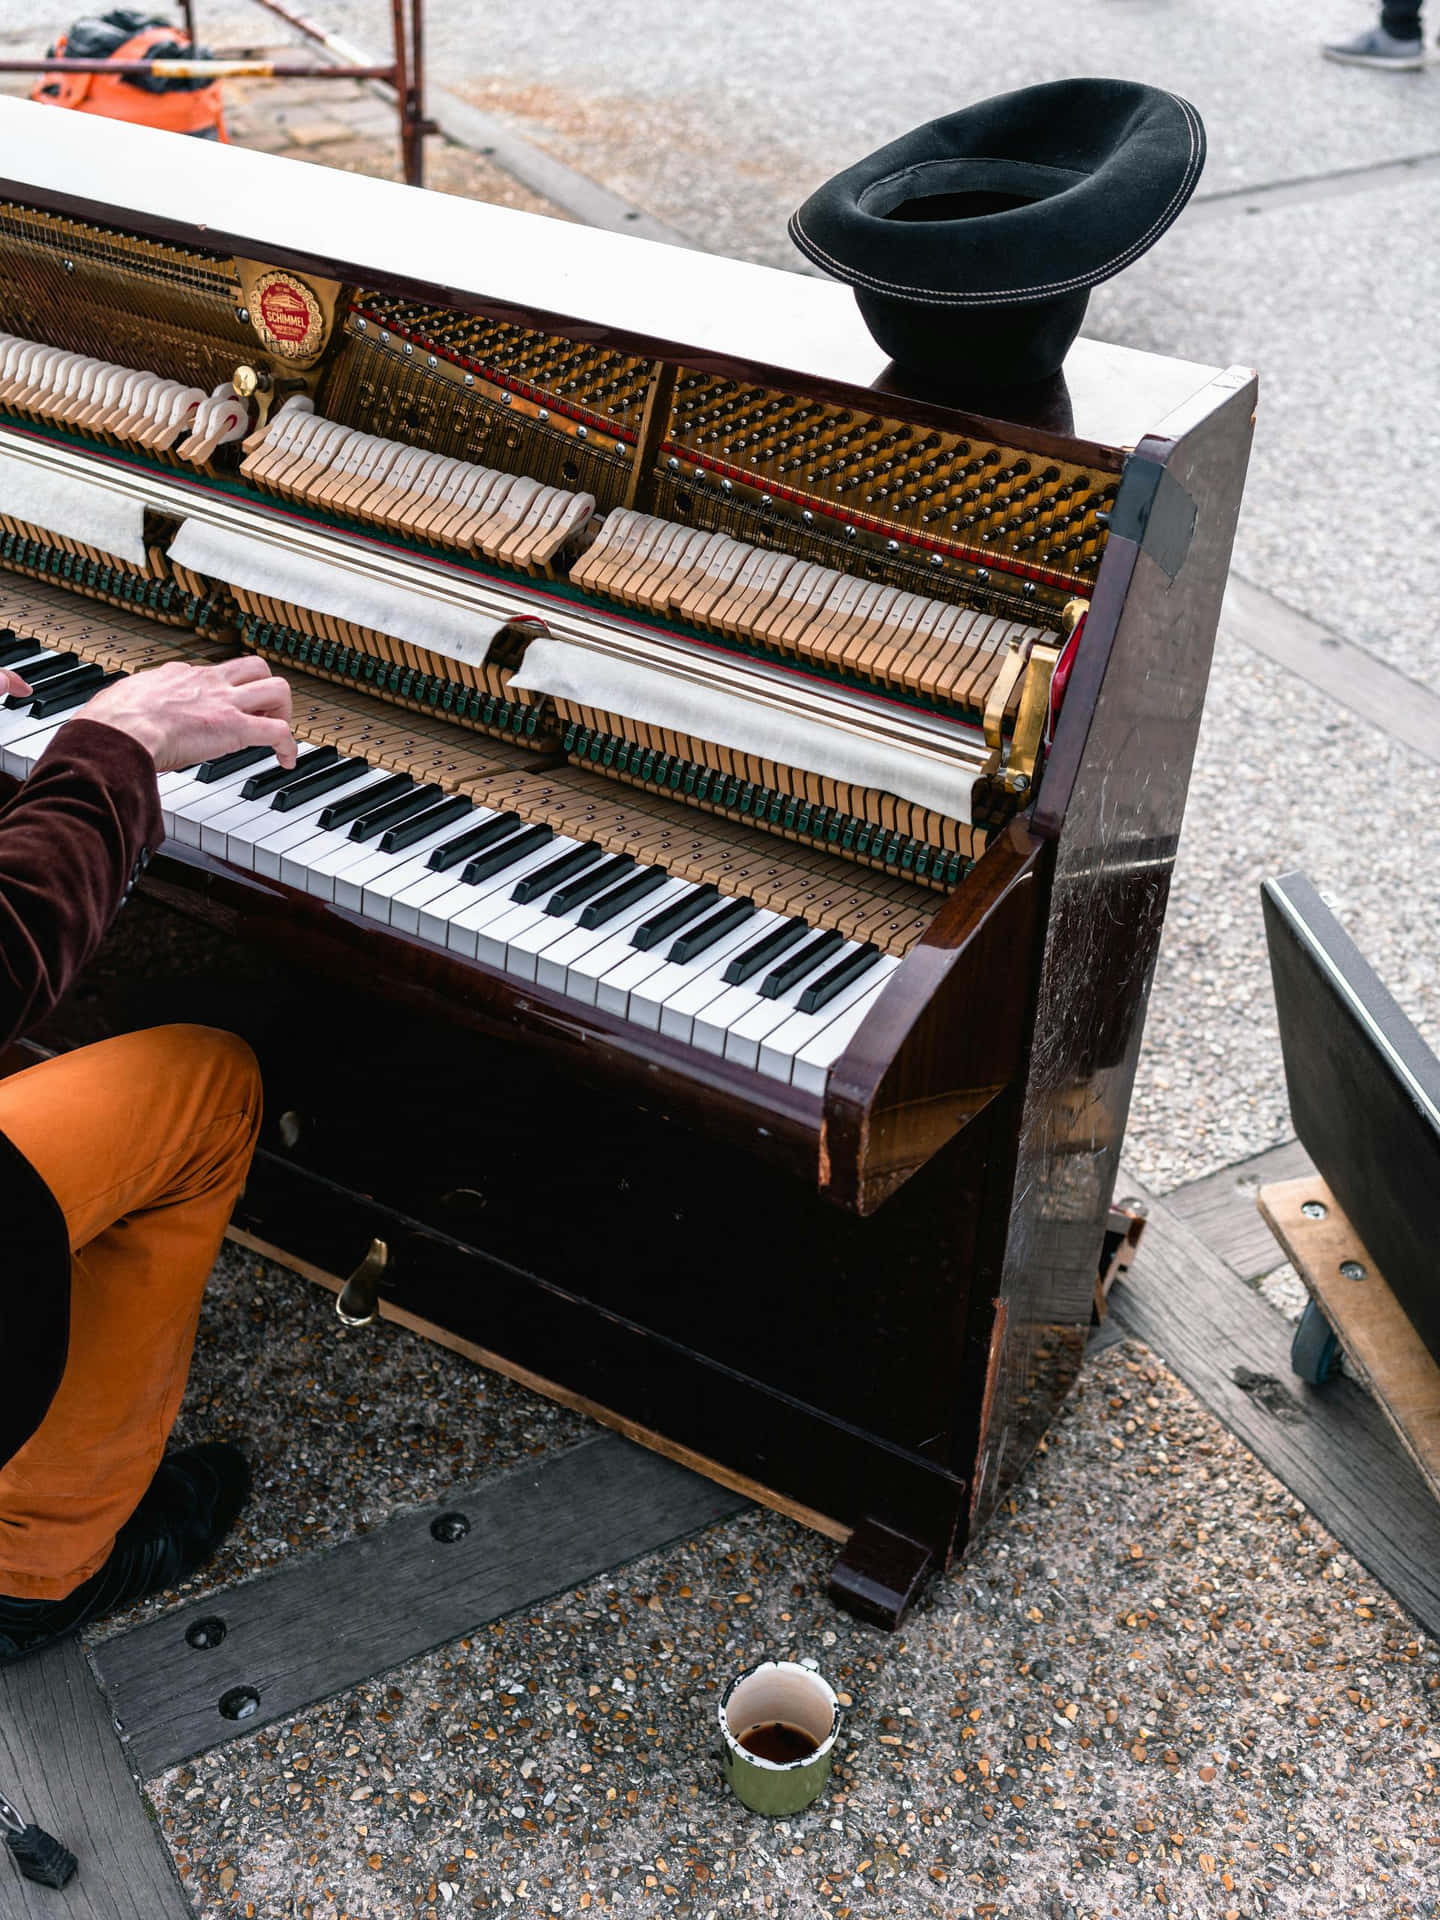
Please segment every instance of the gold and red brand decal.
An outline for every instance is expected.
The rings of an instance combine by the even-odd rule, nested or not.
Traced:
[[[324,328],[324,314],[317,295],[299,277],[280,271],[272,271],[262,276],[255,285],[251,297],[251,318],[258,334],[272,352],[287,358],[300,358],[314,354],[321,345]]]

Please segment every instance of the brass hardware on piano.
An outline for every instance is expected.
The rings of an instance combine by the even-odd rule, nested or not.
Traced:
[[[336,1298],[336,1315],[348,1328],[359,1328],[371,1324],[379,1315],[379,1287],[388,1267],[389,1249],[383,1240],[373,1239],[361,1262],[351,1274]]]
[[[992,420],[896,386],[843,288],[228,149],[188,154],[184,181],[155,164],[157,134],[102,121],[1,102],[0,121],[0,661],[39,676],[33,706],[0,715],[0,765],[22,776],[97,683],[166,659],[253,649],[293,682],[299,767],[233,755],[162,782],[168,840],[145,885],[220,928],[237,956],[279,951],[257,1034],[276,1112],[305,1109],[306,1133],[252,1176],[241,1223],[253,1241],[335,1274],[371,1239],[341,1309],[369,1318],[388,1248],[405,1250],[395,1303],[520,1375],[863,1545],[890,1539],[944,1565],[1012,1478],[1079,1363],[1248,443],[1252,379],[1079,342],[1066,366],[1070,420]],[[1195,506],[1189,549],[1147,547],[1148,504],[1161,477]],[[367,1032],[393,1067],[389,1156],[376,1158]],[[447,1196],[482,1183],[486,1248],[461,1240]],[[332,997],[395,1009],[356,1013],[340,1045],[321,1042]],[[245,1002],[216,968],[214,1017],[246,1027]],[[301,1018],[268,1043],[291,983]]]

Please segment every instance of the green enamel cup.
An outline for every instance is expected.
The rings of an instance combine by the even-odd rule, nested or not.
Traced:
[[[728,1783],[742,1803],[754,1811],[773,1817],[799,1813],[819,1795],[828,1780],[841,1715],[834,1691],[811,1663],[765,1660],[737,1676],[724,1693],[718,1712],[722,1744],[722,1766]],[[813,1743],[813,1750],[790,1759],[771,1759],[746,1747],[745,1738],[776,1748]],[[762,1730],[780,1729],[778,1737],[768,1738]]]

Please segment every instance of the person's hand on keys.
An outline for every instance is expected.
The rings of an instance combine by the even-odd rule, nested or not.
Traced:
[[[0,671],[0,699],[11,696],[29,696],[32,690],[29,685],[18,672],[6,669]]]
[[[291,687],[256,656],[245,656],[216,665],[172,663],[130,675],[104,688],[74,715],[130,733],[152,756],[158,773],[181,769],[250,745],[271,747],[282,767],[293,767],[298,753],[291,729]]]

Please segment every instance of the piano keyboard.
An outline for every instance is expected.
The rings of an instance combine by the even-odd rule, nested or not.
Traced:
[[[175,843],[327,902],[364,920],[809,1092],[822,1093],[828,1072],[931,917],[933,899],[911,885],[667,808],[566,767],[535,773],[532,757],[494,742],[462,740],[465,759],[442,764],[444,728],[428,764],[417,764],[410,733],[411,771],[398,770],[395,745],[369,711],[344,745],[344,713],[327,686],[295,682],[298,736],[307,741],[292,771],[258,747],[159,778],[166,834]],[[89,637],[64,647],[22,637],[26,608],[8,606],[0,661],[30,682],[32,696],[11,696],[0,713],[0,768],[23,780],[67,719],[128,666],[220,652],[83,626]],[[78,632],[77,616],[68,610],[51,623]],[[36,595],[28,625],[46,611]]]

